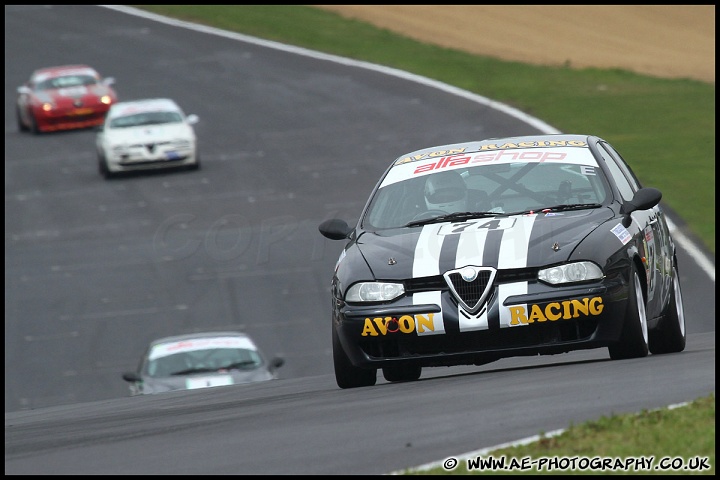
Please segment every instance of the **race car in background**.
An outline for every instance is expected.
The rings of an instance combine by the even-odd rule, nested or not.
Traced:
[[[38,133],[95,127],[102,124],[110,106],[117,102],[117,95],[112,86],[115,82],[114,77],[102,78],[96,70],[86,65],[67,65],[39,69],[33,72],[26,83],[17,88],[16,117],[19,131]]]
[[[96,147],[100,173],[107,179],[124,172],[182,168],[194,170],[201,168],[196,136],[193,126],[200,120],[196,114],[186,115],[174,100],[167,98],[152,98],[117,103],[112,106],[107,115],[104,123],[98,130],[96,137]]]
[[[581,349],[607,348],[611,359],[627,359],[683,351],[687,340],[676,249],[660,204],[661,191],[643,187],[618,151],[605,140],[591,135],[555,134],[492,139],[432,147],[404,154],[391,163],[369,197],[356,225],[350,227],[344,219],[329,219],[318,228],[326,238],[345,241],[331,281],[332,348],[336,382],[341,389],[375,385],[379,369],[390,382],[418,380],[424,367],[485,364],[505,357],[563,353]]]
[[[161,338],[152,341],[142,356],[136,371],[123,373],[122,377],[129,385],[131,395],[154,394],[166,392],[268,381],[277,379],[277,371],[285,362],[279,355],[268,360],[251,337],[241,332],[201,332]]]

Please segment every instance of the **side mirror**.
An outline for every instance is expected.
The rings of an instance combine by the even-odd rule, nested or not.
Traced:
[[[20,94],[29,94],[32,92],[30,88],[28,86],[24,85],[17,88],[17,92]]]
[[[139,382],[141,381],[141,377],[135,372],[126,372],[122,374],[122,377],[125,381],[130,382]]]
[[[657,189],[647,187],[649,188],[642,188],[636,192],[632,200],[626,202],[622,205],[621,212],[625,215],[623,219],[622,223],[626,228],[630,226],[632,220],[630,216],[631,213],[638,210],[648,210],[658,205],[662,197],[662,193]]]
[[[194,114],[190,114],[186,116],[186,121],[189,125],[193,125],[199,122],[199,118],[198,115]]]
[[[319,230],[322,235],[332,240],[340,240],[348,238],[353,229],[348,225],[346,221],[339,219],[331,219],[325,221],[319,225]]]
[[[115,84],[115,78],[113,77],[107,77],[103,79],[102,83],[107,86],[109,86]]]
[[[283,357],[276,356],[271,359],[269,363],[270,368],[271,372],[279,368],[284,365],[285,361]]]

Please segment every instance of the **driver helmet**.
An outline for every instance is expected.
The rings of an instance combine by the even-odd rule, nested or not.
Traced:
[[[431,174],[427,179],[425,185],[425,199],[426,205],[429,210],[439,210],[450,213],[466,210],[467,191],[465,182],[460,174],[454,171],[447,171]]]

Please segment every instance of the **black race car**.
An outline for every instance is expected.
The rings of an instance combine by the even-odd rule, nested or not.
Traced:
[[[381,176],[355,226],[337,218],[324,221],[318,229],[327,238],[347,242],[337,262],[331,284],[333,360],[337,384],[341,389],[375,385],[379,368],[388,382],[418,380],[423,367],[484,364],[504,357],[562,353],[574,350],[606,347],[612,360],[683,351],[686,343],[685,323],[675,247],[660,203],[661,191],[643,187],[619,153],[607,141],[592,135],[558,134],[489,139],[422,149],[397,158]]]

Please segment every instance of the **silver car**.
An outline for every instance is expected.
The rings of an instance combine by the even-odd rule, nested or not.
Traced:
[[[256,344],[247,334],[238,332],[204,332],[162,338],[152,341],[140,361],[137,371],[123,373],[122,378],[129,383],[131,395],[150,394],[172,391],[213,387],[273,380],[277,378],[277,371],[284,363],[284,359],[276,356],[268,361]]]

